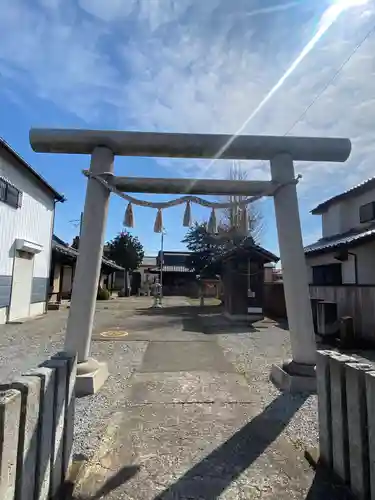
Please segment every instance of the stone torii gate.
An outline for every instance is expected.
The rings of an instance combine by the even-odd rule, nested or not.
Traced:
[[[293,360],[283,365],[273,373],[275,379],[297,379],[298,388],[303,388],[304,377],[311,379],[314,373],[316,348],[309,295],[307,271],[303,248],[293,161],[345,162],[351,153],[351,143],[349,139],[257,136],[238,136],[234,139],[227,135],[158,133],[117,131],[46,129],[31,129],[30,142],[34,151],[46,153],[91,154],[91,163],[88,178],[80,244],[80,250],[75,274],[65,342],[65,351],[78,353],[78,362],[76,391],[78,395],[91,394],[99,389],[108,376],[107,365],[89,357],[97,290],[103,246],[110,191],[98,178],[102,178],[119,191],[126,192],[167,193],[201,195],[212,194],[254,196],[267,194],[274,197],[275,211]],[[271,181],[246,181],[187,179],[157,179],[118,177],[114,175],[114,155],[189,158],[217,158],[240,160],[269,160],[271,169]]]

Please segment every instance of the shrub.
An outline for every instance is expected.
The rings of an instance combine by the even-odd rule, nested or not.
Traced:
[[[98,291],[97,296],[97,300],[109,300],[110,298],[110,293],[107,289],[101,288],[99,288]]]

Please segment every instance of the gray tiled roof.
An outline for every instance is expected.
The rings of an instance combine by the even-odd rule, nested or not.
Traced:
[[[330,205],[341,200],[357,195],[361,193],[366,192],[374,188],[375,188],[375,177],[372,177],[353,187],[321,203],[315,208],[310,212],[313,214],[320,214],[329,208]]]
[[[79,252],[75,249],[67,245],[66,245],[59,243],[55,240],[53,240],[52,243],[52,249],[58,253],[60,253],[68,256],[74,259],[75,260],[78,256]],[[114,262],[103,257],[102,260],[102,264],[113,269],[121,271],[125,271],[123,270],[125,269],[118,265]]]
[[[304,248],[305,254],[321,253],[321,252],[358,245],[367,241],[375,240],[375,225],[370,225],[372,226],[366,228],[361,231],[355,230],[342,234],[337,235],[327,238],[323,238],[312,244],[307,246]]]
[[[256,245],[249,237],[241,244],[232,248],[218,258],[217,261],[220,261],[234,255],[238,254],[238,255],[246,253],[261,256],[265,262],[278,262],[280,259],[276,255],[269,251],[259,245]]]

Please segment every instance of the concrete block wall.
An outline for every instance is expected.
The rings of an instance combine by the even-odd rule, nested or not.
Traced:
[[[26,373],[13,382],[0,385],[0,500],[46,500],[56,497],[65,481],[71,464],[74,418],[74,391],[76,372],[76,358],[65,353],[59,353],[36,368]]]
[[[316,364],[319,422],[320,460],[349,486],[358,499],[368,499],[375,500],[375,365],[354,357],[340,354],[333,351],[318,351]]]

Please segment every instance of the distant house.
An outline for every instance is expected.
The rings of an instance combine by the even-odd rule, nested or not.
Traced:
[[[282,270],[275,267],[275,265],[273,262],[264,265],[264,282],[267,283],[271,283],[278,282],[282,281]]]
[[[79,251],[73,248],[55,235],[53,235],[52,244],[52,254],[51,269],[49,283],[49,302],[58,303],[65,299],[70,299],[71,295],[76,263]],[[110,290],[114,289],[114,285],[116,273],[124,273],[124,268],[103,257],[102,261],[100,281],[100,285]]]
[[[375,324],[375,178],[372,178],[322,203],[312,210],[312,214],[321,216],[322,222],[322,238],[305,248],[305,252],[310,282],[310,294],[312,298],[336,304],[338,316],[350,316],[354,318],[357,334],[374,336]]]
[[[150,256],[144,256],[143,260],[139,267],[135,270],[130,272],[122,271],[117,271],[115,275],[114,284],[113,286],[114,290],[122,290],[130,285],[132,293],[136,294],[138,290],[143,290],[141,289],[147,288],[147,283],[151,284],[155,279],[155,274],[149,270],[156,268],[156,257]]]
[[[46,312],[46,307],[51,257],[51,246],[55,209],[55,203],[64,201],[64,197],[53,188],[23,159],[2,139],[0,139],[0,323],[16,321]]]
[[[363,183],[320,204],[311,213],[315,215],[321,215],[322,223],[322,238],[305,248],[310,280],[310,284],[335,286],[344,285],[375,285],[375,177]]]
[[[159,251],[157,258],[156,267],[151,270],[156,276],[160,277],[160,269],[162,264],[162,273],[163,295],[188,295],[196,293],[195,289],[197,285],[197,279],[194,271],[187,266],[188,259],[191,254],[189,252],[175,251]]]
[[[137,269],[132,272],[131,281],[131,293],[135,294],[139,291],[147,292],[150,290],[151,284],[156,280],[155,274],[153,271],[156,265],[157,261],[157,257],[151,256],[144,256],[142,262]]]

